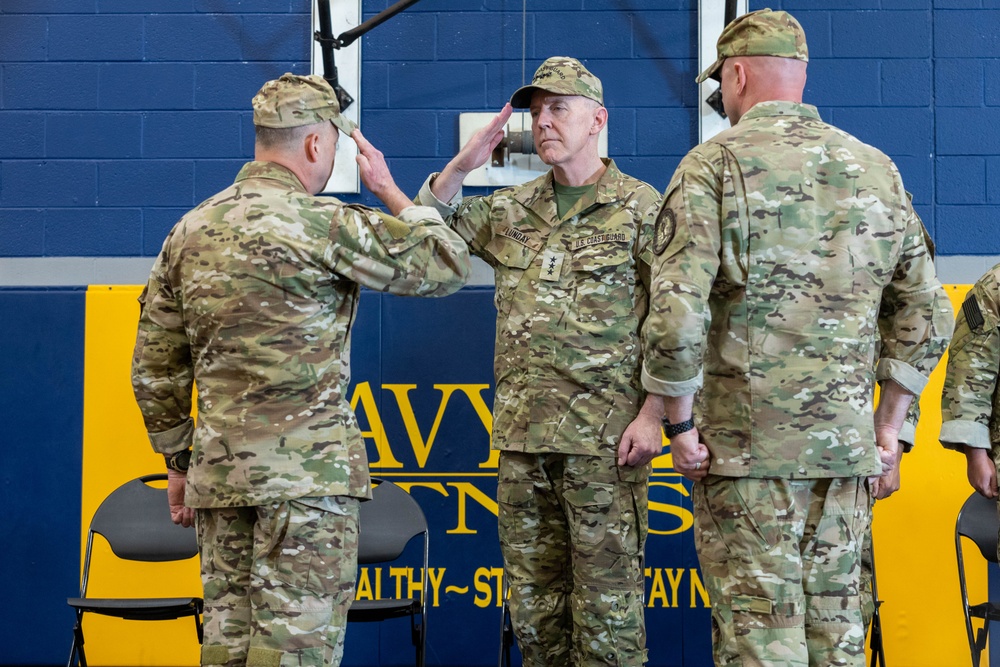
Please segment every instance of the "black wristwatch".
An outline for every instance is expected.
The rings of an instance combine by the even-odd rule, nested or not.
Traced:
[[[681,422],[674,424],[670,423],[667,417],[663,417],[661,420],[664,433],[668,438],[684,433],[693,429],[694,425],[693,417]]]
[[[175,471],[185,473],[189,468],[191,456],[191,449],[186,449],[179,452],[165,456],[167,469]]]

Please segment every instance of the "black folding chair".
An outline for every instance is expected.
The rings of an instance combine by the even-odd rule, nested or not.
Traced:
[[[202,614],[204,600],[199,597],[157,598],[87,598],[94,534],[101,534],[116,557],[133,561],[162,562],[188,559],[198,554],[195,530],[175,525],[170,518],[166,489],[150,486],[149,482],[167,480],[167,474],[154,474],[131,480],[116,489],[99,506],[90,524],[86,548],[80,597],[67,599],[67,603],[74,608],[76,615],[73,641],[67,667],[78,665],[86,667],[82,621],[86,612],[132,620],[165,620],[193,616],[199,643],[203,640]],[[115,573],[109,571],[101,574],[110,577]]]
[[[416,667],[424,667],[426,648],[426,609],[429,586],[429,546],[427,521],[418,503],[407,493],[391,482],[374,478],[373,500],[360,503],[359,551],[358,564],[374,564],[394,561],[400,557],[408,543],[419,534],[423,537],[423,567],[421,599],[408,598],[368,600],[354,600],[348,612],[348,622],[379,622],[387,619],[408,616],[410,620],[412,644],[416,647]]]
[[[1000,522],[996,500],[985,498],[975,491],[963,505],[957,517],[955,532],[955,542],[964,615],[973,667],[979,666],[982,653],[986,646],[991,621],[1000,620],[1000,604],[995,604],[989,601],[970,606],[968,595],[961,538],[965,537],[973,542],[987,561],[994,564],[998,562],[998,535],[1000,535]],[[982,619],[984,625],[974,634],[972,618]]]
[[[869,643],[871,651],[871,658],[870,667],[886,667],[881,619],[880,614],[880,608],[883,603],[879,598],[877,582],[877,572],[875,567],[874,548],[872,545],[871,562],[871,579],[872,593],[874,608],[871,624]]]
[[[501,619],[501,637],[498,663],[499,667],[511,667],[512,662],[512,650],[515,640],[508,599],[509,593],[509,588],[505,577],[503,589],[503,593]]]

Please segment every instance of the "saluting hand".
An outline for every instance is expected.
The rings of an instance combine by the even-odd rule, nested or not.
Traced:
[[[467,173],[483,165],[490,157],[493,151],[503,138],[505,126],[512,113],[512,107],[508,101],[498,114],[492,119],[490,123],[478,130],[462,148],[452,161],[455,167],[460,171]]]
[[[412,201],[397,187],[385,161],[383,153],[376,148],[364,137],[359,129],[355,129],[351,136],[357,145],[359,153],[356,157],[356,161],[359,166],[359,173],[362,181],[369,190],[384,203],[393,215],[397,215],[404,209],[413,205]]]
[[[512,113],[512,107],[508,102],[495,117],[485,126],[475,133],[459,152],[445,167],[431,184],[431,191],[441,201],[448,202],[458,193],[467,174],[485,163],[490,157],[493,151],[503,138],[505,126]]]

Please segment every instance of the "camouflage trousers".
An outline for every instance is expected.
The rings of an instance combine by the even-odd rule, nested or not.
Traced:
[[[864,666],[864,636],[859,595],[861,542],[869,524],[871,501],[866,478],[788,480],[712,477],[694,486],[693,497],[697,551],[712,605],[713,649],[716,665],[788,667]]]
[[[196,515],[205,603],[204,618],[205,635],[201,660],[203,665],[271,667],[339,665],[342,657],[347,612],[353,599],[357,571],[358,499],[333,496],[298,499],[264,506],[198,509]]]
[[[872,526],[870,522],[865,532],[862,544],[860,566],[860,597],[862,613],[862,621],[866,634],[870,628],[875,609],[875,603],[873,586],[874,566],[872,535]],[[874,506],[874,498],[872,504],[872,511]]]
[[[504,559],[512,622],[526,667],[558,667],[602,665],[641,666],[646,660],[643,591],[642,557],[647,531],[647,484],[649,467],[619,469],[614,458],[556,454],[530,454],[502,451],[500,455],[498,490],[500,546]]]

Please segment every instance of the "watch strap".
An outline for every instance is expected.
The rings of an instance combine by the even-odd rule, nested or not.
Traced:
[[[666,416],[661,419],[664,433],[668,438],[670,438],[694,429],[694,424],[693,417],[673,425]]]
[[[191,453],[191,449],[186,449],[176,453],[165,455],[166,467],[171,470],[183,473],[187,471],[190,465]]]

